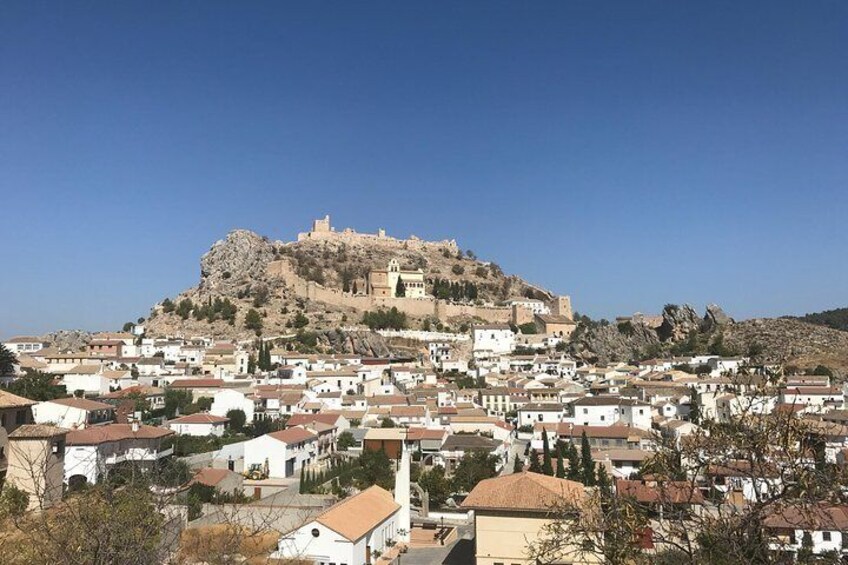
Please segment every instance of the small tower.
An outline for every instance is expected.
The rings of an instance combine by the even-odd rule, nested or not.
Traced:
[[[402,442],[402,452],[399,459],[397,472],[395,478],[394,501],[401,506],[398,516],[398,540],[408,544],[410,540],[411,521],[410,498],[410,454],[406,442]]]

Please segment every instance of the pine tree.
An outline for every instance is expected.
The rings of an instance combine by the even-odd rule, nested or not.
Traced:
[[[689,421],[696,425],[700,424],[701,415],[700,402],[700,397],[697,391],[692,390],[691,395],[690,406]]]
[[[514,457],[513,473],[518,473],[523,472],[524,468],[523,462],[520,456],[516,455],[515,459]]]
[[[356,281],[354,279],[352,286],[352,292],[354,295],[358,293],[358,286]]]
[[[403,282],[402,277],[398,276],[395,292],[395,296],[398,297],[405,297],[405,286]]]
[[[553,476],[553,470],[551,457],[550,448],[548,441],[547,431],[543,428],[542,438],[543,444],[543,463],[542,470],[544,474],[549,476]]]
[[[585,486],[594,486],[595,482],[595,465],[591,453],[591,448],[585,431],[584,430],[581,440],[581,453],[582,475],[582,481]]]

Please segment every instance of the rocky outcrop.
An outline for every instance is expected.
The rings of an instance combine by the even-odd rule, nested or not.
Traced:
[[[685,339],[694,331],[700,331],[702,319],[691,306],[685,304],[681,306],[671,304],[665,306],[662,313],[663,321],[657,330],[657,334],[660,340],[666,342],[676,342]]]
[[[81,330],[60,330],[58,331],[46,334],[40,337],[41,341],[48,344],[52,347],[62,351],[77,351],[84,348],[92,340],[92,333]]]
[[[623,324],[599,325],[589,329],[578,331],[577,336],[571,343],[571,353],[577,358],[589,363],[608,363],[614,361],[628,361],[634,359],[641,359],[647,357],[652,349],[657,347],[660,341],[656,331],[643,323],[635,322],[628,322]]]
[[[392,351],[387,342],[382,336],[374,332],[360,331],[348,332],[336,330],[327,330],[319,333],[319,342],[328,347],[336,353],[361,355],[368,357],[386,357],[392,355]]]
[[[275,244],[268,239],[248,230],[238,229],[229,233],[225,239],[217,241],[201,259],[201,275],[199,290],[201,294],[214,294],[229,295],[246,283],[253,284],[266,280],[266,267],[275,257]]]
[[[704,329],[707,331],[714,331],[735,321],[727,315],[718,305],[711,304],[707,306],[704,318]]]

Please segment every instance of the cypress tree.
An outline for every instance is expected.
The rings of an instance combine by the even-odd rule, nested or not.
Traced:
[[[529,471],[536,473],[542,473],[542,469],[540,465],[537,451],[532,449],[530,455],[530,460]]]
[[[567,478],[570,480],[581,481],[581,472],[579,456],[576,447],[569,441],[565,446],[565,453],[569,462],[567,474]]]
[[[550,449],[546,429],[543,428],[542,438],[543,444],[543,463],[542,470],[544,474],[549,476],[553,476],[553,470]]]
[[[559,444],[557,446],[557,455],[556,478],[565,478],[565,471],[562,450]]]
[[[582,478],[583,485],[592,486],[595,484],[595,465],[591,453],[591,448],[585,431],[584,430],[581,440],[581,450]]]

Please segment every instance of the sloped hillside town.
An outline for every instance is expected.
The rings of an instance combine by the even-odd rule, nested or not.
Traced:
[[[343,330],[370,333],[389,344],[384,356],[333,352],[300,330],[279,335],[257,328],[252,339],[237,340],[209,335],[149,335],[142,320],[117,332],[93,333],[82,348],[68,351],[31,335],[7,338],[2,345],[0,464],[5,498],[21,500],[19,511],[31,515],[58,512],[97,485],[144,479],[172,536],[159,535],[155,547],[165,561],[180,556],[190,562],[205,562],[198,547],[220,537],[221,527],[248,537],[260,531],[264,540],[248,555],[241,539],[231,551],[268,560],[324,564],[441,563],[515,564],[632,562],[702,558],[708,552],[756,552],[771,559],[839,559],[848,554],[848,509],[833,481],[848,466],[848,413],[845,389],[825,365],[808,370],[715,351],[606,363],[588,363],[570,355],[569,344],[588,322],[573,315],[570,300],[515,297],[507,302],[528,321],[411,328],[399,312],[369,311]],[[391,262],[387,271],[373,272],[367,288],[399,300],[416,300],[430,289],[421,277],[409,277]],[[763,547],[711,545],[711,528],[736,526],[750,520]]]

